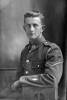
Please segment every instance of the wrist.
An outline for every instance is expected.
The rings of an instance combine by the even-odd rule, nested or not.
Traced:
[[[20,77],[19,82],[21,83],[25,81],[25,77],[23,76],[24,77]]]

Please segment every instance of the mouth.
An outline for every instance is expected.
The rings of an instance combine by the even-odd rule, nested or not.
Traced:
[[[31,36],[35,34],[32,32],[30,32],[29,35],[31,35]]]

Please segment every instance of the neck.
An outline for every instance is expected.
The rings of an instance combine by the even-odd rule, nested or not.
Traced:
[[[42,35],[40,35],[40,36],[34,39],[30,39],[29,43],[30,42],[32,44],[37,44],[37,45],[44,40],[45,40],[44,36]]]

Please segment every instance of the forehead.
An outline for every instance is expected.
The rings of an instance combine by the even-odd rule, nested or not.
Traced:
[[[25,24],[35,24],[33,23],[37,24],[41,24],[41,20],[40,17],[27,17],[25,20]]]

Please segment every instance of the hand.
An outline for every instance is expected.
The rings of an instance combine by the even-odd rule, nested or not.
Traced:
[[[22,83],[25,83],[26,81],[26,76],[21,76],[19,80],[21,84]]]
[[[19,85],[20,85],[20,81],[19,80],[15,81],[11,86],[11,89],[14,90],[16,90]]]

